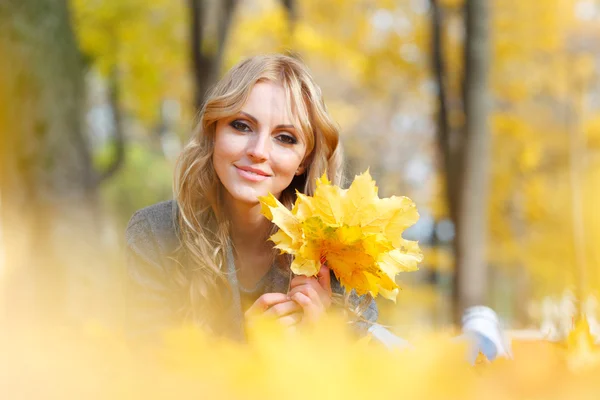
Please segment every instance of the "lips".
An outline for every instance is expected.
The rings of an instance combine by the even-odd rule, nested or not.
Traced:
[[[270,175],[259,169],[243,166],[241,167],[235,166],[238,173],[240,177],[248,181],[255,182],[259,182],[263,181],[269,177]]]
[[[236,166],[236,168],[240,169],[240,170],[267,177],[271,175],[265,172],[259,169],[254,168],[245,166]]]

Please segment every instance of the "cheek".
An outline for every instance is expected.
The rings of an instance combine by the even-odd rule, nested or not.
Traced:
[[[294,152],[292,153],[282,154],[277,157],[272,159],[277,168],[280,174],[289,177],[293,177],[300,166],[303,159],[303,153],[299,152]]]
[[[213,158],[214,162],[229,161],[229,159],[233,158],[243,151],[243,145],[234,137],[225,133],[217,133],[215,137],[215,141],[213,153]]]
[[[227,168],[233,161],[234,156],[231,151],[233,150],[226,140],[222,137],[216,136],[215,140],[212,159],[214,169],[218,176],[221,180],[225,178],[225,174],[227,174]]]

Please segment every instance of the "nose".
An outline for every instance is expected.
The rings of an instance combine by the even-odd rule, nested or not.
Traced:
[[[262,162],[268,159],[270,148],[270,137],[266,132],[257,134],[249,141],[247,149],[247,155],[254,161],[258,162]]]

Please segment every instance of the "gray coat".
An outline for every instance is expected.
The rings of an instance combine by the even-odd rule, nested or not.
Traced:
[[[150,206],[136,212],[129,222],[126,233],[127,257],[127,323],[130,333],[137,337],[151,337],[165,328],[176,326],[185,322],[187,295],[173,279],[173,271],[176,265],[174,260],[181,260],[185,258],[180,255],[177,222],[177,203],[172,200]],[[240,339],[244,337],[243,311],[240,301],[240,294],[235,271],[228,275],[233,292],[232,307],[222,312],[231,314],[219,319],[228,321],[227,326],[213,326],[213,331],[224,336]],[[259,289],[262,293],[275,292],[286,293],[289,282],[289,273],[281,273],[281,269],[273,268],[267,275],[263,286]],[[372,301],[363,315],[364,320],[352,324],[353,330],[360,335],[365,334],[371,323],[376,321],[378,313],[376,303]],[[332,273],[332,290],[343,295],[343,289]],[[360,301],[357,295],[352,295],[349,299],[354,303]]]

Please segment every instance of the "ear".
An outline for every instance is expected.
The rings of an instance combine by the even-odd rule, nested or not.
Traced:
[[[306,169],[304,165],[300,165],[295,173],[296,176],[302,175],[305,171],[305,169]]]

